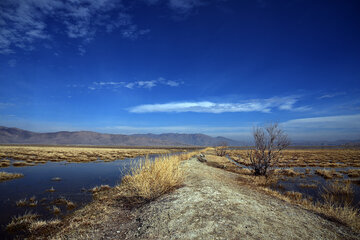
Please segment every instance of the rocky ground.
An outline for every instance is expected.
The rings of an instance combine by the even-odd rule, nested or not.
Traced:
[[[85,236],[92,239],[360,239],[360,235],[357,235],[344,226],[327,220],[311,212],[259,192],[239,183],[236,174],[209,166],[204,163],[199,162],[195,157],[183,163],[183,167],[186,174],[185,186],[150,203],[138,208],[130,210],[112,210],[110,215],[104,218],[101,225],[90,227]],[[66,239],[76,238],[76,235],[69,235]]]

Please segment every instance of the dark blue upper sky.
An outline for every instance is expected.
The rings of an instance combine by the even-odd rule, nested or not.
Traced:
[[[85,0],[60,1],[56,0],[2,0],[0,4],[0,125],[23,128],[36,131],[85,130],[114,133],[159,133],[168,132],[203,133],[242,139],[248,136],[253,126],[279,121],[293,139],[330,140],[360,138],[360,1],[250,0],[103,0],[99,1]]]

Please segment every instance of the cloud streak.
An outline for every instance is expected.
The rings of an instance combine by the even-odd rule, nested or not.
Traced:
[[[339,96],[345,95],[347,93],[343,92],[338,92],[336,93],[330,94],[326,94],[319,97],[318,99],[322,99],[333,98]]]
[[[325,129],[358,129],[360,132],[360,114],[356,114],[354,115],[346,115],[330,116],[310,118],[295,119],[282,123],[283,126],[287,128],[301,129],[302,131],[304,128]]]
[[[299,100],[295,97],[272,97],[274,98],[262,99],[255,99],[241,102],[237,103],[216,103],[208,101],[194,102],[173,102],[161,104],[149,104],[136,106],[129,109],[130,112],[135,113],[142,113],[165,112],[174,112],[178,113],[183,112],[211,113],[238,112],[257,112],[270,113],[273,109],[293,111],[303,111],[311,109],[305,106],[301,107],[294,107],[295,103]]]
[[[206,0],[160,0],[142,0],[145,2],[149,4],[150,5],[161,4],[165,4],[166,5],[173,11],[180,14],[187,14],[191,12],[194,8],[206,4]]]
[[[126,88],[130,89],[141,88],[150,89],[160,85],[173,87],[177,87],[182,84],[184,82],[169,80],[161,77],[155,80],[144,81],[126,82],[125,81],[119,82],[115,82],[111,81],[107,82],[102,81],[98,82],[94,82],[92,86],[87,87],[91,90],[104,89],[109,89]]]

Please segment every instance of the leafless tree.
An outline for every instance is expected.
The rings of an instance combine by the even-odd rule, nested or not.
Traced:
[[[276,165],[282,155],[282,151],[289,146],[290,142],[287,135],[279,127],[277,123],[271,124],[265,127],[257,127],[253,129],[254,144],[255,144],[254,148],[248,151],[247,155],[250,161],[250,166],[253,170],[255,175],[263,175],[267,176],[268,170]]]
[[[223,142],[221,143],[217,146],[215,147],[215,151],[217,156],[225,156],[227,153],[227,142]]]

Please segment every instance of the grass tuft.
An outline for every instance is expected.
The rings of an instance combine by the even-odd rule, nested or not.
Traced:
[[[336,178],[343,178],[343,175],[341,173],[337,172],[334,170],[321,169],[317,169],[314,173],[326,179],[331,179],[335,177]]]
[[[6,227],[7,231],[13,232],[24,231],[28,230],[29,226],[36,221],[36,220],[39,216],[37,214],[33,214],[28,212],[23,215],[19,216],[13,217],[11,221]]]
[[[3,172],[4,171],[0,172],[0,182],[14,179],[19,178],[25,177],[23,176],[25,175],[18,173],[13,173]]]
[[[108,185],[100,185],[102,186],[97,186],[91,189],[90,191],[93,193],[101,192],[102,191],[109,190],[111,187]]]
[[[163,156],[157,158],[153,161],[149,159],[145,159],[138,164],[133,166],[131,170],[131,174],[124,177],[121,183],[117,188],[119,191],[119,197],[131,204],[139,204],[153,200],[166,193],[180,186],[183,182],[183,172],[179,169],[181,161],[181,156]]]
[[[13,217],[10,223],[6,226],[6,230],[10,232],[17,233],[24,233],[29,234],[42,233],[45,237],[45,233],[47,233],[50,229],[55,227],[59,225],[61,221],[57,219],[49,220],[43,221],[45,220],[39,220],[39,215],[30,213],[25,213],[24,215],[16,216],[18,217]],[[42,238],[40,239],[44,239],[46,238]]]
[[[323,189],[322,198],[323,198],[325,203],[329,203],[332,205],[336,205],[340,206],[349,205],[353,202],[354,192],[351,186],[351,182],[350,181],[342,182],[337,180],[330,183],[326,185]]]
[[[28,205],[27,204],[27,199],[25,198],[23,199],[19,199],[21,200],[16,201],[16,206],[21,207]]]

